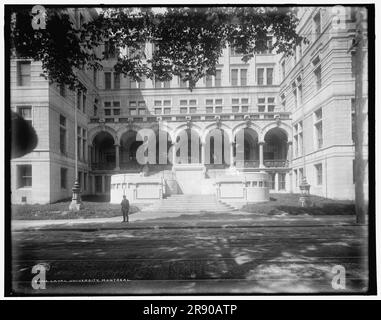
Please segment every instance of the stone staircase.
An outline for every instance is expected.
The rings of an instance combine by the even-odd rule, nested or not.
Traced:
[[[164,213],[168,214],[172,213],[187,214],[208,212],[213,213],[224,213],[233,211],[236,209],[233,207],[219,202],[214,195],[208,195],[183,194],[179,195],[173,195],[165,199],[156,202],[152,205],[142,209],[142,213],[156,212],[157,213]]]

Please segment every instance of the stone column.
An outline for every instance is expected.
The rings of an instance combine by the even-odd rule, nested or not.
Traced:
[[[287,150],[287,156],[288,164],[289,168],[291,166],[292,158],[292,141],[288,141],[287,144],[288,149]]]
[[[204,165],[205,165],[205,143],[201,142],[201,164]]]
[[[235,167],[234,162],[234,142],[231,142],[230,145],[230,165],[231,169],[233,167]]]
[[[262,141],[260,141],[259,144],[259,168],[264,168],[264,164],[263,151],[264,142]]]
[[[176,143],[174,142],[172,142],[172,165],[173,167],[176,163]]]
[[[274,181],[274,191],[279,191],[279,177],[278,172],[275,172]]]
[[[116,161],[115,170],[120,170],[120,159],[119,161],[120,152],[119,154],[120,145],[118,144],[113,145],[115,146],[115,157]]]

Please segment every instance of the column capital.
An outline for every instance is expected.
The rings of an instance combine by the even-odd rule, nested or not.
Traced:
[[[115,143],[114,146],[116,147],[120,147],[120,144],[119,143]]]
[[[265,141],[258,141],[259,146],[260,145],[264,145],[265,143]]]
[[[294,141],[290,140],[286,142],[288,143],[286,144],[292,145],[294,143],[292,142]]]

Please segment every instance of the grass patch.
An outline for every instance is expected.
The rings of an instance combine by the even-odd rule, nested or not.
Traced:
[[[354,201],[344,200],[334,200],[316,196],[309,196],[312,202],[312,206],[307,208],[299,206],[299,200],[300,194],[270,194],[270,201],[261,203],[253,203],[245,205],[241,210],[246,212],[267,214],[270,215],[277,215],[286,213],[292,215],[302,215],[306,214],[311,215],[355,215],[355,206]]]
[[[49,204],[42,204],[44,205],[36,204],[12,205],[12,219],[17,220],[45,220],[68,219],[104,218],[114,217],[118,216],[122,217],[121,208],[120,204],[111,204],[107,202],[83,201],[84,208],[77,212],[73,212],[69,210],[70,200],[59,202]],[[130,215],[139,211],[138,207],[131,205],[130,210]]]

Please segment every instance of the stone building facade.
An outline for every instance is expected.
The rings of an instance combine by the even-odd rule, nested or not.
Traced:
[[[169,83],[146,79],[138,83],[112,70],[117,53],[106,45],[99,49],[108,55],[102,71],[79,72],[79,76],[88,91],[76,93],[48,82],[41,75],[41,63],[11,59],[11,108],[32,122],[39,138],[38,145],[32,153],[12,160],[12,203],[47,203],[70,197],[74,178],[74,138],[78,141],[79,180],[83,194],[105,195],[110,193],[112,176],[120,173],[149,175],[152,179],[160,177],[165,181],[167,193],[201,193],[200,187],[212,190],[213,181],[222,176],[235,174],[248,175],[254,172],[267,172],[270,178],[269,187],[271,192],[299,192],[300,177],[305,175],[311,186],[311,193],[329,198],[354,199],[354,178],[353,174],[354,146],[352,135],[354,84],[349,46],[352,39],[351,11],[347,10],[347,25],[345,29],[332,30],[332,13],[329,8],[312,7],[299,9],[300,23],[298,31],[310,39],[309,44],[298,47],[294,56],[286,58],[270,50],[258,53],[246,64],[229,46],[225,49],[217,67],[217,75],[201,79],[191,92],[181,77],[174,77]],[[136,140],[140,129],[150,129],[165,136],[168,143],[169,163],[143,165],[137,162],[136,154],[142,142]],[[187,159],[169,150],[184,135],[197,140],[198,150]],[[215,159],[213,132],[223,133],[223,159]],[[78,21],[91,18],[95,11],[79,9],[71,13]],[[147,42],[142,48],[149,57],[155,48],[153,44]],[[77,106],[78,136],[74,136],[74,107]],[[157,154],[164,151],[157,148]]]

